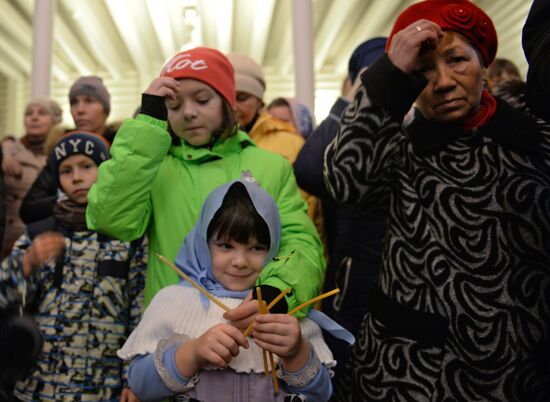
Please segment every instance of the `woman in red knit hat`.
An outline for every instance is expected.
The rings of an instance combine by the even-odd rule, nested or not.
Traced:
[[[472,2],[461,0],[428,0],[412,5],[396,19],[384,55],[365,72],[353,103],[343,115],[339,134],[325,154],[325,172],[329,190],[336,199],[387,215],[383,263],[378,285],[369,294],[368,311],[336,400],[343,401],[474,401],[550,401],[550,126],[527,116],[491,96],[484,87],[485,68],[493,61],[498,46],[495,30],[490,18]],[[414,118],[402,120],[414,104]]]

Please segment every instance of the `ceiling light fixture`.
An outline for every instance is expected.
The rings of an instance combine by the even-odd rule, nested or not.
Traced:
[[[198,12],[195,6],[185,6],[183,10],[183,18],[189,22],[193,22],[198,16]]]

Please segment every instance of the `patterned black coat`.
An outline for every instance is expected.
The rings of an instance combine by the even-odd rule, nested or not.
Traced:
[[[457,126],[438,124],[423,119],[418,113],[408,127],[400,126],[404,115],[425,85],[425,78],[402,73],[384,56],[362,76],[364,85],[342,118],[341,131],[325,153],[325,178],[329,188],[336,200],[360,205],[371,210],[385,210],[388,217],[379,287],[372,298],[344,380],[343,392],[335,397],[340,401],[389,400],[425,401],[462,400],[521,401],[550,400],[550,126],[530,118],[499,100],[495,114],[488,124],[471,132],[465,132]]]

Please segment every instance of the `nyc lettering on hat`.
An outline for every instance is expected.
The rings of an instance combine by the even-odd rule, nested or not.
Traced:
[[[54,150],[56,159],[59,160],[66,158],[69,154],[83,154],[92,157],[95,151],[95,142],[88,140],[84,140],[80,138],[73,138],[66,141],[56,146]],[[107,159],[105,155],[102,155],[103,159]]]
[[[51,162],[56,175],[60,164],[65,159],[73,155],[80,154],[87,156],[93,160],[98,166],[104,161],[109,158],[109,147],[107,141],[102,137],[96,134],[83,131],[73,131],[62,137],[55,146],[51,155]]]

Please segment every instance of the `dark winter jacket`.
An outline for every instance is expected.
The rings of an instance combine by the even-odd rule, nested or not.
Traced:
[[[340,117],[349,102],[340,98],[334,104],[329,115],[316,129],[309,137],[295,161],[294,168],[298,184],[302,188],[312,194],[321,198],[329,258],[329,262],[325,284],[327,289],[340,288],[342,292],[337,299],[341,304],[347,295],[345,281],[350,286],[354,286],[353,282],[343,278],[349,276],[344,272],[347,259],[356,264],[353,275],[359,275],[363,279],[375,284],[380,264],[381,244],[384,228],[384,217],[378,214],[373,214],[363,209],[351,206],[339,205],[330,196],[325,185],[323,175],[323,156],[327,147],[337,134],[340,124]],[[360,306],[365,296],[364,292],[360,291],[349,298],[349,308]],[[324,303],[324,306],[329,308],[328,312],[332,315],[331,303]],[[355,324],[347,329],[354,331]],[[348,326],[349,322],[341,322],[344,326]],[[364,285],[364,281],[360,280],[358,284]],[[337,314],[333,317],[338,320]]]
[[[369,296],[368,288],[376,284],[379,272],[384,226],[384,217],[379,214],[373,214],[361,208],[350,206],[340,205],[331,198],[324,183],[323,172],[323,156],[327,147],[336,136],[340,125],[340,118],[349,103],[341,97],[334,104],[329,115],[315,130],[309,137],[295,161],[294,169],[298,184],[303,189],[321,199],[326,242],[329,257],[323,290],[328,291],[338,287],[341,291],[336,297],[322,304],[322,310],[328,315],[356,336],[366,308],[366,302]],[[339,364],[334,370],[337,378],[343,371],[351,350],[347,344],[325,333],[325,338]]]
[[[523,30],[522,44],[526,58],[529,64],[529,68],[527,76],[526,98],[527,104],[538,117],[550,122],[550,10],[550,0],[535,0],[532,5],[525,24]]]

